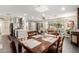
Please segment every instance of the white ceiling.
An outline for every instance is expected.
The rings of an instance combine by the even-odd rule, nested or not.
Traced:
[[[37,17],[41,17],[41,13],[36,11],[35,8],[39,6],[36,5],[0,5],[0,15],[14,15],[12,16],[16,15],[14,16],[18,15],[16,16],[22,16],[26,13],[28,15],[34,16]],[[77,5],[45,5],[47,6],[49,10],[45,12],[45,14],[50,16],[53,15],[61,14],[71,12],[76,11],[79,6]],[[62,11],[61,8],[64,7],[67,9],[64,11]]]

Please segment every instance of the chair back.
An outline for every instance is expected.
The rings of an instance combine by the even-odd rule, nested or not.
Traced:
[[[64,36],[61,37],[60,35],[58,42],[56,43],[58,43],[57,46],[57,52],[62,52],[62,49],[64,40]]]
[[[17,52],[16,46],[14,41],[13,40],[10,44],[12,52],[14,53],[18,53]]]
[[[28,32],[28,38],[32,38],[31,37],[38,34],[38,32],[36,31],[32,31]]]
[[[11,42],[11,38],[10,35],[8,35],[8,38]]]
[[[59,33],[55,31],[51,30],[48,30],[48,34],[55,35],[59,35]]]

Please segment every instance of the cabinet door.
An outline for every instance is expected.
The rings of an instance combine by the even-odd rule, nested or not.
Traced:
[[[34,22],[29,22],[28,26],[30,31],[36,31],[36,23]]]
[[[77,36],[73,35],[72,36],[72,42],[77,44]]]

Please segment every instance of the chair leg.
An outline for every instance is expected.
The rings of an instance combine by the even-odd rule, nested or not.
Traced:
[[[21,53],[22,51],[22,47],[19,43],[18,45],[18,52]]]
[[[60,53],[62,53],[62,49],[61,48]]]

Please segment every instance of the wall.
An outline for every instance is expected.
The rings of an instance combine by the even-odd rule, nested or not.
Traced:
[[[54,17],[53,19],[49,19],[49,23],[50,22],[60,21],[64,23],[64,27],[66,31],[67,26],[67,22],[71,20],[73,20],[75,25],[74,28],[75,32],[77,29],[77,12],[76,11],[74,12],[62,14],[60,14]]]
[[[1,22],[1,34],[4,35],[9,35],[10,34],[10,30],[9,26],[10,22],[10,18],[8,17],[2,17],[5,19],[0,20]]]

